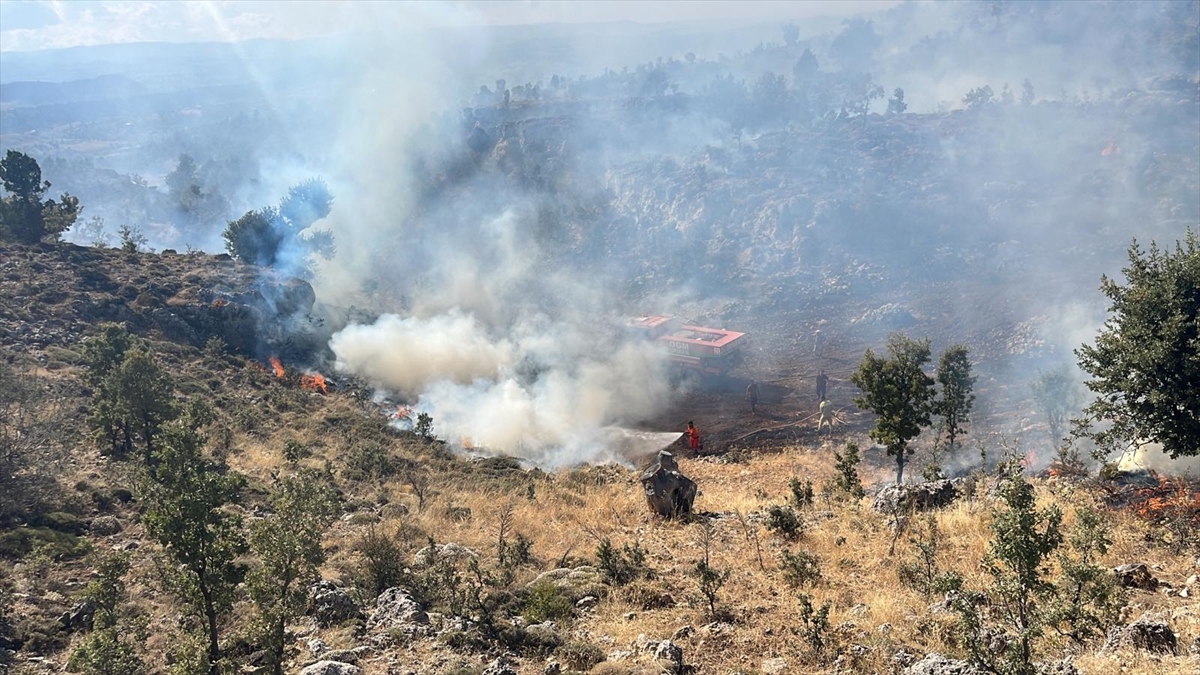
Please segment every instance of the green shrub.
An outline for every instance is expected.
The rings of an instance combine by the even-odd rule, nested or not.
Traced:
[[[606,656],[603,650],[595,644],[579,641],[572,641],[561,646],[554,653],[555,658],[572,670],[587,671],[606,660]]]
[[[598,565],[609,583],[619,586],[629,583],[639,578],[650,576],[650,572],[645,564],[646,553],[637,542],[632,547],[628,544],[623,545],[621,549],[616,549],[608,538],[603,538],[600,543],[597,550]]]
[[[570,598],[564,596],[554,584],[547,582],[542,582],[529,589],[523,616],[531,623],[540,623],[551,620],[558,621],[571,617],[573,608]]]
[[[378,442],[367,440],[353,444],[346,454],[345,465],[345,474],[348,479],[359,481],[374,479],[383,479],[395,474],[397,469],[396,463],[388,449]]]
[[[802,481],[794,477],[789,480],[789,486],[791,493],[791,503],[797,508],[801,508],[812,507],[814,495],[813,485],[811,480]]]
[[[362,559],[358,572],[358,587],[372,600],[379,596],[384,590],[399,585],[405,578],[405,563],[403,550],[394,536],[389,536],[373,526],[353,546]]]
[[[815,584],[821,577],[819,562],[815,555],[803,551],[795,554],[784,552],[781,558],[781,565],[785,581],[793,587]]]
[[[803,522],[791,507],[774,505],[768,509],[768,516],[767,527],[789,540],[797,540],[803,533],[804,527]]]
[[[77,535],[83,534],[86,530],[86,523],[77,516],[71,513],[58,511],[42,515],[35,519],[35,524],[59,532]]]
[[[90,544],[87,539],[71,534],[57,531],[43,527],[22,527],[0,532],[0,558],[18,559],[38,549],[54,560],[60,560],[76,558],[86,554],[90,549]]]

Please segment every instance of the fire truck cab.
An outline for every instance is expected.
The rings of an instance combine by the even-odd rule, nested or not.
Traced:
[[[724,375],[748,342],[747,333],[687,324],[678,317],[651,315],[631,319],[627,324],[628,328],[658,342],[670,360],[685,369],[712,375]]]

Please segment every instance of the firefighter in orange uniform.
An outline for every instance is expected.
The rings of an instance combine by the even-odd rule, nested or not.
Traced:
[[[701,447],[699,430],[694,425],[692,421],[688,421],[687,434],[689,438],[689,445],[691,450],[698,452]]]

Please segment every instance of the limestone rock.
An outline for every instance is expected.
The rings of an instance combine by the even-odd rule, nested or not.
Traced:
[[[119,533],[122,529],[120,522],[116,517],[109,515],[103,515],[95,518],[91,521],[89,528],[91,533],[101,536],[109,536]]]
[[[574,568],[559,568],[541,573],[526,586],[531,589],[543,584],[551,584],[574,602],[578,603],[590,596],[596,599],[607,591],[602,574],[598,569],[589,565],[582,565]]]
[[[1177,654],[1178,642],[1176,635],[1167,623],[1147,616],[1143,616],[1133,623],[1123,627],[1119,626],[1111,628],[1104,650],[1113,650],[1121,648],[1134,648],[1152,652],[1168,654]]]
[[[986,675],[982,670],[966,661],[951,659],[936,653],[932,653],[911,665],[904,671],[908,675]]]
[[[300,671],[300,675],[360,675],[361,671],[356,665],[334,661],[326,660],[322,660],[306,667]]]
[[[684,663],[683,649],[670,640],[665,640],[658,643],[654,649],[653,654],[656,660],[672,663],[675,672],[681,671]]]
[[[342,623],[354,619],[362,618],[362,613],[354,601],[346,591],[333,582],[326,580],[321,580],[310,587],[308,613],[314,617],[319,625],[326,627]]]
[[[447,560],[456,564],[467,561],[472,558],[477,558],[478,554],[471,549],[456,543],[437,544],[436,548],[424,547],[415,553],[413,561],[416,566],[427,566],[436,560]]]
[[[781,675],[787,672],[788,663],[787,659],[780,657],[763,659],[760,669],[763,675]]]
[[[502,658],[497,658],[486,666],[482,672],[482,675],[519,675],[513,667],[508,661]]]
[[[429,622],[429,617],[420,607],[418,603],[404,590],[398,587],[393,587],[384,591],[376,600],[376,608],[368,623],[368,628],[374,631],[386,631],[396,628],[402,628],[414,626],[426,626]]]
[[[660,516],[670,518],[691,513],[697,490],[696,483],[679,472],[677,463],[672,454],[666,451],[661,451],[655,464],[646,469],[640,477],[650,511]]]
[[[903,513],[913,509],[920,511],[947,506],[959,497],[963,479],[943,479],[916,484],[889,484],[884,486],[875,497],[872,507],[877,512],[888,514]]]
[[[1127,588],[1134,588],[1153,592],[1158,589],[1160,582],[1153,575],[1147,565],[1140,563],[1126,564],[1114,568],[1114,572],[1120,585]]]

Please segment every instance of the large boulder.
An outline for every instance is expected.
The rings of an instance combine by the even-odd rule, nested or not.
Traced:
[[[936,653],[930,653],[924,658],[912,664],[904,671],[905,675],[986,675],[985,672],[967,661],[952,659]]]
[[[958,498],[961,491],[962,479],[944,479],[914,484],[888,484],[882,487],[876,495],[871,507],[876,511],[887,514],[905,513],[911,510],[920,511],[947,506]]]
[[[1122,587],[1139,589],[1153,592],[1157,590],[1160,582],[1153,575],[1147,565],[1140,563],[1134,564],[1123,564],[1113,569],[1118,582]]]
[[[519,675],[509,661],[501,657],[494,660],[487,665],[482,672],[482,675]]]
[[[607,590],[602,573],[595,567],[588,565],[582,565],[574,568],[559,568],[541,573],[533,580],[527,584],[527,588],[532,589],[545,584],[552,585],[562,594],[574,602],[579,602],[588,597],[595,599],[606,594]]]
[[[646,469],[640,476],[649,508],[654,513],[667,519],[691,513],[697,490],[695,482],[680,473],[676,460],[670,452],[661,451],[655,464]]]
[[[362,619],[362,614],[358,606],[346,591],[331,581],[321,580],[310,587],[309,596],[308,613],[314,617],[319,625],[325,627],[339,624],[354,619]]]
[[[433,547],[425,546],[414,554],[413,563],[418,566],[425,567],[436,561],[447,561],[453,564],[466,564],[472,559],[478,557],[478,553],[469,548],[456,543],[451,542],[443,544],[437,544]]]
[[[300,675],[360,675],[361,671],[356,665],[340,662],[327,660],[323,660],[312,664],[304,668],[300,671]]]
[[[1177,654],[1178,641],[1174,632],[1165,621],[1155,619],[1148,616],[1143,616],[1133,623],[1126,626],[1116,626],[1110,630],[1104,650],[1109,651],[1124,648],[1130,648],[1165,654]]]
[[[368,623],[368,628],[374,631],[389,631],[393,629],[403,629],[426,626],[429,622],[429,617],[411,595],[399,587],[393,587],[384,591],[376,600],[376,608]]]

